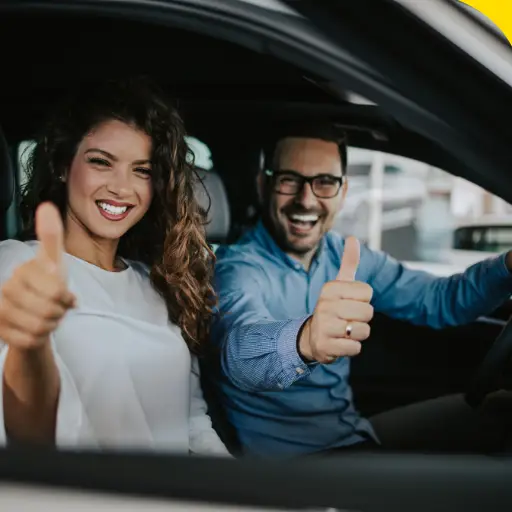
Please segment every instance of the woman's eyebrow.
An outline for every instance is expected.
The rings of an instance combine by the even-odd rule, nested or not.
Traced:
[[[86,154],[91,152],[95,152],[100,153],[104,155],[114,161],[118,161],[118,158],[112,154],[107,151],[97,148],[90,148],[84,153]],[[149,159],[139,159],[141,160],[136,160],[132,163],[135,165],[151,164],[151,160]]]
[[[90,148],[84,152],[87,154],[91,152],[95,152],[100,153],[115,161],[117,161],[117,159],[115,156],[108,152],[104,150],[97,148]]]

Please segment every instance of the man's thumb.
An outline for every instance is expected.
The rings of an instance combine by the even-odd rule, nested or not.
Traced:
[[[39,257],[43,258],[46,263],[54,266],[55,270],[62,271],[64,248],[64,229],[60,213],[56,206],[50,202],[43,203],[37,208],[35,222],[35,229],[37,238],[40,243],[40,250]]]
[[[354,281],[360,260],[360,245],[358,240],[354,237],[348,237],[345,242],[340,269],[336,279],[342,281]]]

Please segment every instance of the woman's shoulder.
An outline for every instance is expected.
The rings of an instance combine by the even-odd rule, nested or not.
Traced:
[[[12,259],[20,259],[20,260],[33,258],[37,253],[37,241],[27,241],[25,242],[13,239],[9,239],[0,242],[0,260],[4,261]]]
[[[144,263],[143,263],[139,261],[127,259],[123,259],[125,263],[129,267],[136,273],[141,275],[145,278],[149,278],[150,272],[150,267]]]
[[[37,241],[32,241],[24,242],[12,239],[8,239],[0,242],[0,281],[3,281],[9,277],[14,269],[19,265],[35,257],[37,253]]]

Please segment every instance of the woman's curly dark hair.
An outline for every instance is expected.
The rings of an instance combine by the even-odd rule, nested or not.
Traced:
[[[194,168],[193,157],[185,140],[185,128],[177,111],[154,84],[143,78],[109,81],[99,85],[85,85],[53,111],[52,117],[37,140],[27,164],[28,179],[22,193],[21,210],[23,226],[22,239],[35,239],[35,212],[38,205],[45,201],[54,202],[65,219],[67,204],[66,186],[61,177],[66,174],[83,137],[104,121],[117,120],[127,123],[146,133],[152,139],[152,180],[154,191],[151,205],[143,219],[126,233],[120,241],[118,252],[122,257],[144,263],[150,267],[150,278],[153,285],[166,302],[170,320],[179,326],[191,351],[197,353],[208,336],[211,316],[216,302],[211,282],[215,258],[205,239],[206,213],[200,206],[195,197],[195,185],[198,178]]]

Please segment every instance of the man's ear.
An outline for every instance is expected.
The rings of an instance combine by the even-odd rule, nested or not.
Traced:
[[[260,170],[257,174],[256,179],[256,188],[259,202],[260,206],[263,202],[264,195],[265,179],[264,172]]]
[[[345,174],[343,177],[343,181],[341,191],[341,199],[339,205],[339,210],[341,210],[344,204],[347,192],[348,192],[348,182],[347,177]]]
[[[342,198],[344,201],[348,190],[348,180],[346,175],[343,176],[342,191]]]

